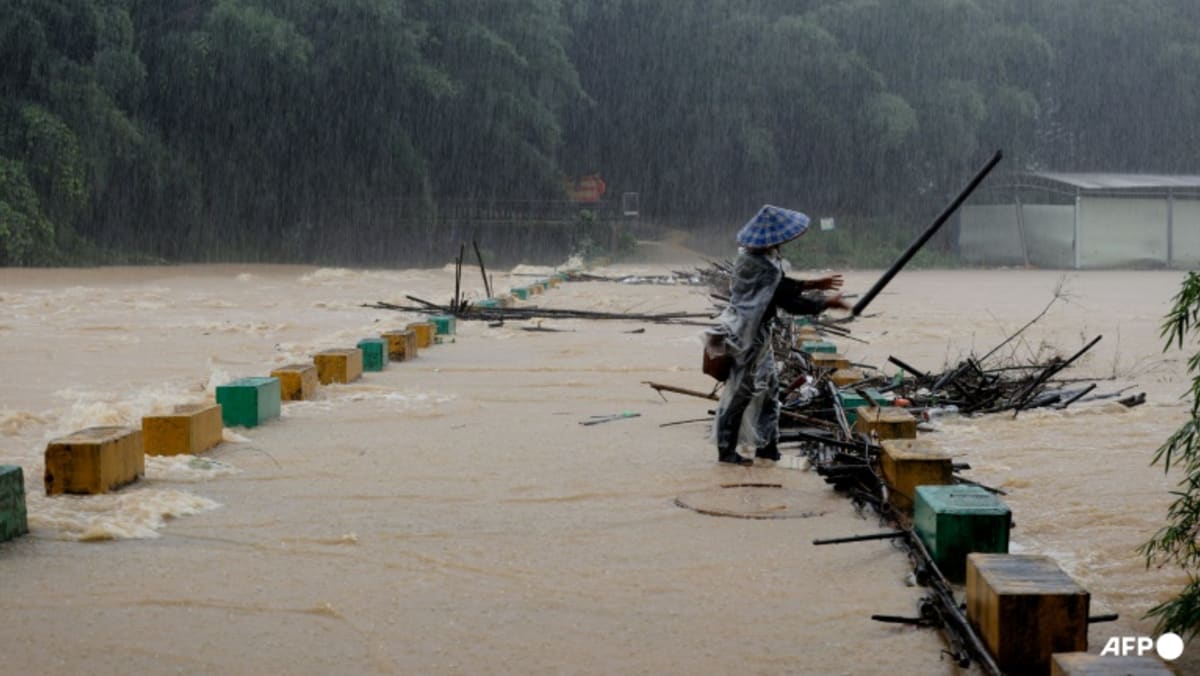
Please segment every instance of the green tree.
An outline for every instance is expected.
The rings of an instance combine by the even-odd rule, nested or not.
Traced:
[[[0,156],[0,265],[23,265],[47,263],[53,240],[53,226],[41,211],[37,194],[24,172],[23,164]]]
[[[1189,575],[1189,582],[1176,597],[1151,609],[1148,616],[1157,618],[1159,632],[1172,631],[1190,638],[1200,632],[1200,351],[1188,359],[1188,372],[1193,378],[1187,394],[1191,401],[1189,417],[1155,453],[1153,464],[1161,463],[1168,473],[1173,467],[1182,470],[1185,476],[1178,482],[1179,490],[1171,492],[1176,497],[1167,513],[1167,524],[1138,550],[1146,557],[1148,566],[1156,563],[1178,565]],[[1185,340],[1200,335],[1200,275],[1190,271],[1173,300],[1173,306],[1162,326],[1162,335],[1166,340],[1165,349],[1183,348]]]

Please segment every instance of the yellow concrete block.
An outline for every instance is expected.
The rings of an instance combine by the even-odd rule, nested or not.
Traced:
[[[865,406],[855,409],[856,415],[855,430],[873,436],[879,440],[892,439],[916,439],[916,419],[906,410],[895,407],[877,407]]]
[[[417,341],[417,345],[419,349],[426,348],[433,344],[436,327],[432,322],[418,322],[408,324],[406,328],[415,332]]]
[[[314,355],[314,363],[316,367],[320,384],[327,385],[333,383],[348,383],[357,380],[362,376],[363,366],[362,351],[354,347],[354,349],[335,349],[323,351]]]
[[[1086,651],[1090,595],[1057,565],[1049,556],[972,553],[967,556],[966,589],[967,615],[1004,674],[1048,674],[1051,669],[1051,658],[1054,653]]]
[[[541,285],[537,283],[533,283],[528,287],[530,295],[540,295],[543,293],[543,289]]]
[[[96,494],[108,492],[135,481],[145,474],[145,460],[141,430],[124,427],[108,426],[88,428],[51,441],[46,448],[44,481],[47,495],[70,494]]]
[[[418,344],[416,332],[410,329],[383,332],[380,336],[387,342],[389,355],[389,359],[393,361],[404,361],[416,358],[418,350]]]
[[[1055,653],[1051,661],[1051,676],[1170,676],[1174,673],[1157,658],[1146,656],[1093,655],[1085,652]]]
[[[310,400],[314,398],[319,384],[318,371],[314,365],[306,364],[293,364],[273,369],[269,375],[280,380],[281,394],[281,401],[287,401]]]
[[[160,455],[199,454],[221,443],[223,438],[222,407],[218,404],[205,404],[177,405],[171,414],[142,417],[142,435],[144,452],[148,455]]]
[[[839,369],[833,372],[830,377],[835,386],[840,388],[860,382],[866,378],[863,370],[848,368],[843,369]]]
[[[795,340],[797,344],[801,344],[805,341],[818,341],[823,338],[817,329],[811,326],[804,326],[797,329],[795,335]]]
[[[902,510],[911,511],[914,503],[916,487],[924,485],[947,485],[953,482],[951,457],[931,441],[923,439],[886,439],[881,442],[880,468],[884,479],[890,487],[889,496],[894,505]]]
[[[833,370],[841,370],[850,368],[850,364],[849,360],[845,355],[838,353],[828,353],[814,352],[809,354],[811,360],[815,368]]]

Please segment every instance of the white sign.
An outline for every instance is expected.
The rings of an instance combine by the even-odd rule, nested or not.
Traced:
[[[830,218],[820,218],[820,227],[822,231],[830,231],[834,230],[835,226],[835,222],[833,218],[829,217]]]

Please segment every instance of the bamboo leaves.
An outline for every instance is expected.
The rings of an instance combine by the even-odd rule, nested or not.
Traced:
[[[1200,351],[1188,359],[1188,373],[1193,377],[1188,393],[1192,403],[1190,417],[1155,452],[1152,464],[1161,464],[1168,473],[1173,466],[1182,469],[1184,476],[1178,484],[1178,490],[1171,493],[1175,498],[1167,512],[1167,524],[1137,550],[1146,557],[1147,565],[1171,563],[1180,566],[1189,576],[1189,582],[1176,597],[1151,609],[1146,615],[1157,618],[1159,631],[1172,631],[1190,638],[1200,632],[1200,526],[1200,403]],[[1186,338],[1195,338],[1200,325],[1200,276],[1189,271],[1179,292],[1174,296],[1172,306],[1161,328],[1161,335],[1165,340],[1164,349],[1182,348]]]

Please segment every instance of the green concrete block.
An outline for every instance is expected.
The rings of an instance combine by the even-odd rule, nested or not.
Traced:
[[[0,542],[6,541],[21,535],[28,533],[27,517],[24,487],[23,471],[20,466],[6,465],[0,465]]]
[[[477,301],[474,305],[480,308],[497,308],[501,307],[500,300],[492,298],[488,298]]]
[[[812,318],[805,316],[799,317],[793,317],[793,326],[798,327],[812,326]]]
[[[436,328],[435,335],[452,335],[456,333],[456,318],[451,315],[436,315],[429,318],[434,323]]]
[[[916,487],[913,516],[913,527],[939,568],[948,580],[959,582],[965,580],[967,555],[974,552],[987,553],[1007,553],[1011,518],[1011,511],[998,497],[980,487],[971,485],[932,485]]]
[[[510,290],[511,294],[516,298],[520,300],[527,300],[529,297],[529,289],[524,287],[517,287]]]
[[[216,388],[216,400],[222,407],[223,424],[228,427],[240,426],[253,427],[280,415],[281,384],[277,377],[249,377],[232,381]]]
[[[389,355],[386,341],[380,338],[366,338],[359,341],[356,346],[362,351],[363,367],[363,371],[368,371],[375,372],[382,371],[389,364]]]
[[[801,347],[803,351],[810,353],[826,353],[837,354],[837,348],[834,343],[827,341],[804,341]]]

